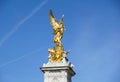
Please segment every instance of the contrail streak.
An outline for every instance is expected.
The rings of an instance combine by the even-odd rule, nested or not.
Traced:
[[[3,37],[0,41],[0,47],[4,44],[6,40],[7,40],[19,29],[22,24],[23,24],[28,20],[40,10],[48,1],[49,0],[44,0],[43,2],[39,4],[36,8],[32,10],[30,14],[27,16],[14,26],[14,28]]]
[[[1,65],[0,64],[0,68],[1,68],[7,65],[18,61],[26,57],[34,54],[41,51],[42,50],[44,49],[42,48],[43,49],[40,48],[36,50],[35,50],[30,53],[24,55],[15,59],[9,61]]]

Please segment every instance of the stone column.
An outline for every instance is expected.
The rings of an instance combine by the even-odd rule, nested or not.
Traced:
[[[54,63],[50,62],[46,64],[45,64],[40,68],[44,74],[44,82],[72,82],[71,78],[73,78],[71,77],[75,75],[75,72],[73,70],[73,65],[69,62],[52,62]]]

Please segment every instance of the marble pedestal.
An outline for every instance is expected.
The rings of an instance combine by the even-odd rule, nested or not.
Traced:
[[[70,63],[66,61],[67,62],[57,62],[55,63],[49,62],[46,64],[42,64],[44,65],[40,68],[44,74],[44,82],[72,82],[71,78],[73,78],[71,77],[75,75],[75,73],[73,69],[73,65]]]

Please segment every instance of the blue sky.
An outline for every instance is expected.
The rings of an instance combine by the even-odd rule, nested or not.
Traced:
[[[120,82],[120,1],[118,0],[62,0],[0,0],[0,82],[43,82],[43,74],[39,69],[43,64],[48,62],[48,48],[54,47],[54,43],[52,42],[53,36],[53,31],[49,21],[49,10],[52,9],[56,18],[60,19],[63,13],[65,15],[64,19],[65,29],[63,40],[62,40],[65,50],[71,50],[70,54],[68,54],[69,61],[73,63],[76,74],[72,79],[73,82]]]

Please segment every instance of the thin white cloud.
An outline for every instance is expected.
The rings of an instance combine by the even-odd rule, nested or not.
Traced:
[[[14,26],[14,28],[3,37],[0,41],[0,47],[4,44],[6,40],[7,40],[19,29],[22,24],[23,24],[28,20],[40,10],[48,1],[49,0],[44,0],[44,1],[40,3],[37,7],[34,7],[36,8],[32,10],[30,14],[29,14],[18,23]]]
[[[41,51],[42,50],[45,48],[41,48],[43,49],[40,48],[38,49],[37,49],[27,54],[21,56],[15,59],[9,61],[0,65],[0,69],[1,68],[8,65],[9,64],[17,62],[22,59],[29,56]]]

